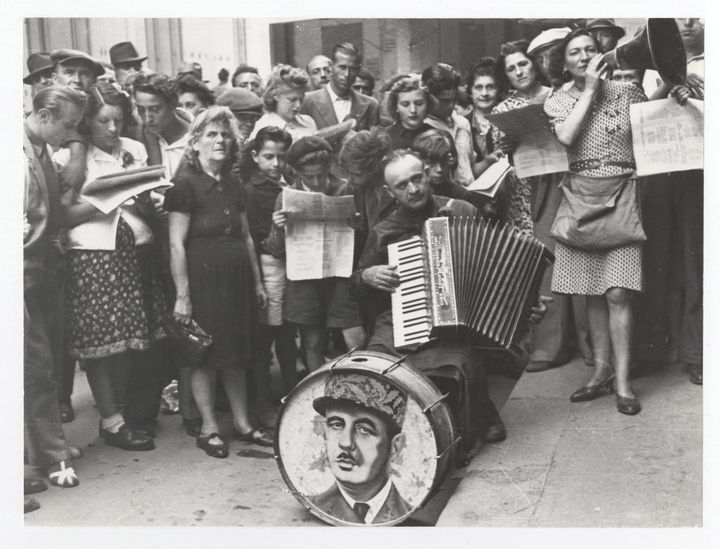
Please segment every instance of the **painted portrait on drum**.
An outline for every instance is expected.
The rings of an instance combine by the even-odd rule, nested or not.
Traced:
[[[389,362],[366,356],[352,358],[334,369],[324,367],[305,379],[287,399],[279,421],[277,444],[283,476],[296,497],[315,515],[330,524],[378,526],[396,524],[408,518],[426,499],[436,482],[438,474],[438,457],[437,428],[423,411],[423,405],[407,388],[378,373]]]

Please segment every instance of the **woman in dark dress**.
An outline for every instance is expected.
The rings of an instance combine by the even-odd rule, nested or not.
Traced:
[[[191,388],[203,422],[197,445],[212,457],[228,457],[228,445],[219,434],[219,428],[214,408],[216,374],[219,370],[232,412],[235,438],[267,446],[272,446],[272,438],[252,426],[249,415],[247,397],[247,370],[252,358],[252,346],[256,323],[256,306],[265,307],[266,298],[245,210],[245,194],[240,181],[231,174],[231,167],[239,143],[237,122],[228,107],[212,107],[197,116],[190,128],[186,154],[188,161],[173,178],[174,186],[165,194],[165,207],[168,211],[171,254],[171,270],[176,289],[174,316],[181,323],[187,324],[192,317],[214,340],[205,359],[191,368]]]

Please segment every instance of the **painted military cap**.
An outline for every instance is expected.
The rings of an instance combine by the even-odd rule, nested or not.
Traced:
[[[407,403],[407,395],[387,380],[379,376],[351,371],[338,371],[330,373],[326,381],[323,397],[319,397],[313,401],[313,408],[321,415],[325,416],[327,405],[333,401],[342,401],[349,402],[373,411],[395,426],[398,430],[402,429]]]

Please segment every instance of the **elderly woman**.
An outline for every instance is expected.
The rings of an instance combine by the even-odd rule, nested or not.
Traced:
[[[202,427],[195,443],[211,457],[224,458],[228,456],[228,445],[220,435],[214,407],[216,372],[219,372],[231,408],[235,438],[267,446],[272,446],[272,438],[252,426],[249,415],[247,397],[247,372],[253,353],[252,347],[256,324],[256,306],[264,307],[266,299],[245,209],[245,195],[240,181],[229,172],[239,144],[237,121],[228,107],[213,106],[199,114],[190,127],[186,152],[187,162],[173,178],[174,186],[165,194],[165,207],[169,213],[170,256],[172,277],[176,288],[174,315],[179,322],[187,325],[192,317],[214,340],[205,359],[191,366],[191,389],[202,419]]]
[[[606,192],[619,185],[622,195],[616,207],[620,208],[622,201],[639,225],[635,195],[634,162],[630,121],[630,105],[647,100],[641,89],[633,84],[602,79],[608,68],[599,52],[599,45],[586,29],[578,29],[567,35],[562,44],[564,70],[570,75],[571,84],[554,91],[544,104],[555,134],[568,151],[570,169],[563,183],[565,192],[558,216],[568,201],[567,193],[575,197]],[[579,402],[617,392],[617,411],[631,415],[639,413],[642,408],[630,385],[630,350],[632,346],[632,311],[631,304],[633,293],[643,289],[642,257],[642,236],[627,236],[625,244],[606,246],[572,245],[559,239],[555,248],[556,259],[552,284],[553,292],[587,296],[587,308],[595,369],[587,384],[571,395],[570,401]],[[609,236],[603,231],[596,235],[598,243]]]
[[[496,78],[506,96],[491,112],[499,113],[523,107],[535,102],[542,103],[551,89],[543,84],[543,74],[539,67],[527,53],[527,41],[521,40],[503,44],[496,66]],[[509,196],[506,221],[528,235],[532,235],[533,228],[531,213],[531,181],[527,179],[518,179],[513,170],[505,182]],[[511,153],[516,143],[512,136],[506,136],[493,126],[492,139],[505,153]]]
[[[393,118],[394,123],[386,129],[390,144],[391,150],[410,148],[415,137],[431,127],[424,122],[427,112],[428,104],[430,100],[427,90],[423,87],[419,75],[410,75],[397,80],[390,89],[387,99],[387,109]]]
[[[67,301],[67,344],[70,356],[84,361],[89,385],[101,416],[100,434],[107,444],[126,450],[149,450],[154,448],[153,439],[126,425],[123,413],[129,375],[132,363],[140,358],[136,353],[147,351],[152,343],[165,335],[160,326],[160,318],[167,311],[152,245],[153,234],[145,218],[153,211],[146,200],[129,200],[106,215],[83,199],[79,189],[69,189],[62,197],[65,221],[70,228],[67,235],[68,258]],[[86,169],[86,184],[101,176],[134,169],[146,165],[147,155],[143,144],[120,136],[126,121],[130,119],[131,109],[128,97],[108,82],[100,82],[90,90],[85,118],[90,138]],[[68,149],[62,149],[54,155],[54,160],[61,166],[70,158]]]
[[[249,139],[254,138],[260,128],[271,126],[275,126],[287,131],[295,142],[302,137],[316,135],[317,127],[313,119],[309,115],[299,114],[308,87],[309,76],[301,69],[282,64],[275,67],[262,97],[267,113],[258,120]]]

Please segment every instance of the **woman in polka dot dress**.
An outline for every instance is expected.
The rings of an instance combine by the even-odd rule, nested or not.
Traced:
[[[564,68],[572,80],[549,95],[544,107],[558,139],[567,147],[571,174],[591,177],[628,176],[625,185],[636,185],[633,178],[634,162],[630,121],[630,105],[647,100],[642,90],[634,84],[601,79],[608,69],[593,38],[585,29],[578,29],[569,34],[563,42]],[[558,242],[555,249],[556,260],[551,288],[556,293],[586,295],[589,324],[595,369],[588,383],[570,396],[572,402],[591,400],[599,396],[617,393],[617,411],[631,415],[637,414],[641,407],[630,385],[629,371],[633,321],[631,303],[634,292],[643,291],[642,242],[637,242],[609,249],[591,250],[572,247]]]

